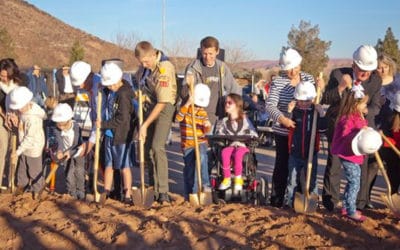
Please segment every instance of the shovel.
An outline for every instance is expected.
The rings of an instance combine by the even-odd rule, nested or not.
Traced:
[[[192,116],[192,124],[193,134],[195,146],[195,152],[196,162],[195,160],[196,165],[197,179],[198,188],[197,189],[197,194],[189,194],[189,200],[191,205],[195,206],[204,205],[208,205],[212,204],[213,199],[212,198],[212,193],[210,192],[203,192],[202,190],[201,171],[201,163],[199,147],[197,135],[195,112],[194,102],[192,100],[191,104]],[[194,82],[193,75],[189,73],[188,78],[188,82],[192,96],[194,96],[193,86]]]
[[[380,133],[383,139],[392,149],[400,158],[400,152],[398,148],[384,135],[382,131],[380,131]]]
[[[302,193],[296,192],[294,202],[294,208],[295,212],[300,213],[313,213],[316,211],[318,204],[318,195],[314,194],[310,194],[309,190],[311,178],[313,157],[315,142],[316,131],[318,114],[316,109],[314,109],[312,128],[311,135],[307,165],[306,173],[305,188],[302,184]],[[320,100],[321,91],[319,87],[317,87],[317,94],[315,104],[318,104]],[[322,71],[319,76],[319,78],[322,78]],[[300,181],[303,183],[305,181]]]
[[[98,174],[100,155],[100,127],[96,126],[95,137],[95,145],[94,164],[94,168],[93,185],[94,197],[94,201],[98,203],[104,203],[106,198],[105,196],[106,194],[105,193],[101,194],[98,191],[97,185],[98,179]],[[102,95],[102,94],[101,90],[98,91],[97,100],[97,105],[96,109],[97,119],[102,116],[101,115]]]
[[[15,162],[10,161],[10,167],[8,179],[8,187],[6,186],[2,186],[1,184],[0,191],[2,193],[14,193],[15,191],[15,174],[18,160]],[[17,143],[17,138],[16,134],[13,133],[11,137],[11,155],[15,155],[16,151]],[[2,175],[0,178],[0,185],[2,180]]]
[[[16,162],[12,162],[11,166],[10,164],[9,188],[10,188],[12,193],[16,192],[15,191],[15,175],[17,164],[17,160]],[[13,134],[11,138],[11,142],[12,150],[11,154],[14,155],[16,154],[17,141],[17,137],[16,134]]]
[[[383,176],[387,186],[387,192],[386,194],[382,194],[381,197],[383,201],[386,205],[396,216],[400,216],[400,196],[398,193],[392,194],[392,192],[390,182],[385,169],[381,158],[378,152],[375,152],[375,157],[377,161],[380,170]]]
[[[139,134],[139,159],[140,171],[141,185],[139,190],[137,187],[133,187],[132,197],[133,199],[134,205],[140,206],[145,208],[149,208],[152,206],[154,199],[154,190],[149,188],[145,188],[144,171],[145,171],[144,166],[144,140],[141,139]],[[142,93],[139,86],[138,94],[139,110],[138,109],[139,123],[139,128],[142,126],[143,122],[143,98]]]
[[[47,185],[48,184],[52,181],[53,177],[55,177],[55,174],[59,166],[60,165],[54,162],[52,162],[53,167],[51,167],[51,170],[48,175],[46,179],[45,178],[45,183],[41,189],[39,190],[38,195],[38,199],[41,199],[42,194],[45,189],[45,188]]]

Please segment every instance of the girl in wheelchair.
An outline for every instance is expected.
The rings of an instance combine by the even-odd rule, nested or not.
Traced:
[[[228,116],[223,119],[217,131],[217,135],[238,136],[246,136],[258,137],[257,132],[243,111],[243,101],[242,96],[232,93],[226,96],[225,111]],[[231,187],[231,162],[233,166],[235,178],[234,179],[234,191],[241,191],[243,187],[242,168],[243,170],[243,156],[250,151],[243,142],[237,141],[232,141],[229,145],[223,148],[221,152],[223,176],[224,178],[219,187],[220,190],[225,190]]]

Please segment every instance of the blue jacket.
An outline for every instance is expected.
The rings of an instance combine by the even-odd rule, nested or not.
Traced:
[[[312,107],[305,110],[295,107],[292,113],[292,119],[296,124],[295,128],[289,130],[288,139],[288,145],[290,154],[303,159],[308,159],[309,149],[311,138],[312,126],[313,122],[314,104]],[[325,119],[318,116],[316,136],[315,139],[314,153],[319,152],[319,144],[320,138],[319,131],[326,129],[326,124]]]
[[[33,101],[42,107],[44,107],[44,101],[47,96],[48,96],[48,91],[46,83],[43,74],[40,74],[39,77],[33,75],[33,68],[32,68],[27,72],[28,82],[28,87],[33,94]]]

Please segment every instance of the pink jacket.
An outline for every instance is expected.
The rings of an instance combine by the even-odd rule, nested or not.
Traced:
[[[353,153],[351,145],[353,139],[360,129],[368,125],[366,120],[358,114],[352,114],[348,116],[341,116],[336,125],[333,137],[331,149],[331,153],[338,156],[338,157],[357,164],[362,164],[364,160],[364,155],[357,156]]]

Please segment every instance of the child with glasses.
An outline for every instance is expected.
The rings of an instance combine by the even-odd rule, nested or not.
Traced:
[[[222,123],[217,132],[220,135],[241,136],[246,135],[254,137],[258,136],[255,129],[248,118],[243,111],[243,100],[241,96],[237,94],[232,93],[227,96],[225,104],[225,111],[228,116],[222,119]],[[250,152],[245,143],[233,140],[227,147],[223,148],[221,153],[223,173],[224,178],[219,187],[220,190],[228,189],[231,185],[231,163],[233,164],[235,177],[234,182],[234,190],[238,191],[242,190],[243,186],[242,172],[243,166],[242,162],[245,154]]]

